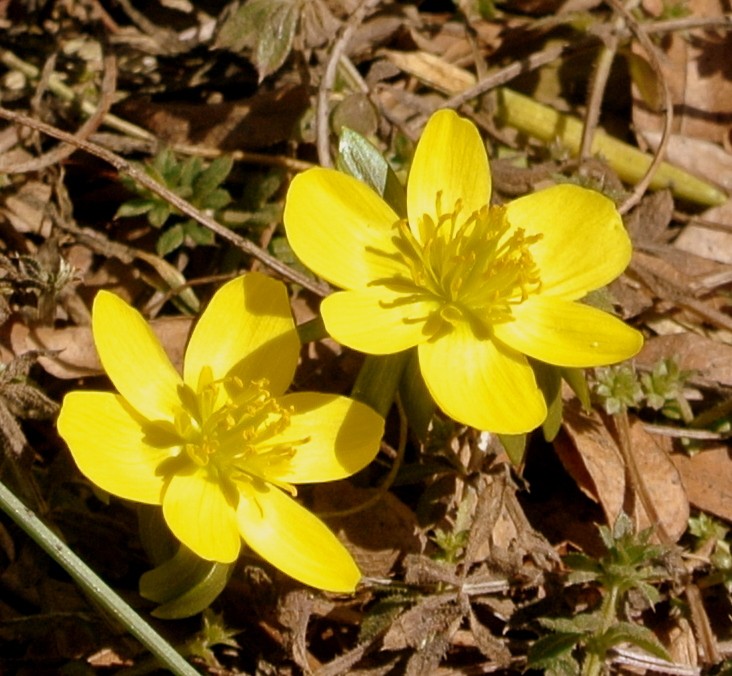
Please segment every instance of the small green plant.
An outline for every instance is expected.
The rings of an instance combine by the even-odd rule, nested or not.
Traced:
[[[226,627],[223,616],[215,613],[210,609],[205,609],[202,616],[202,629],[190,640],[186,643],[184,651],[187,655],[200,658],[208,667],[215,668],[221,667],[212,649],[217,646],[226,646],[230,648],[238,649],[239,645],[233,637],[240,632]]]
[[[689,532],[696,540],[696,552],[706,551],[711,565],[711,572],[700,582],[700,586],[708,587],[717,584],[724,584],[728,590],[732,590],[732,553],[729,540],[727,538],[730,529],[720,521],[703,512],[697,516],[689,519]]]
[[[597,369],[595,392],[599,397],[605,410],[609,415],[613,415],[624,409],[638,406],[642,401],[644,396],[642,388],[634,368],[626,363]]]
[[[667,418],[689,422],[694,418],[688,402],[683,395],[683,386],[691,373],[681,370],[673,358],[665,358],[656,363],[651,371],[641,374],[641,385],[648,407],[660,412]]]
[[[459,504],[452,529],[445,529],[435,528],[432,539],[439,549],[435,557],[438,560],[456,564],[464,553],[470,534],[470,528],[472,521],[472,512],[475,507],[475,495],[471,492],[467,499]]]
[[[200,157],[191,157],[181,161],[168,149],[164,149],[142,168],[153,179],[200,210],[214,213],[231,202],[231,195],[221,187],[232,167],[232,159],[227,156],[218,157],[205,167]],[[149,224],[162,231],[156,246],[158,254],[163,256],[181,247],[188,239],[195,244],[210,245],[214,242],[213,233],[190,218],[184,220],[177,210],[161,197],[137,185],[131,178],[123,177],[123,184],[139,196],[122,204],[116,213],[116,217],[129,217],[146,215]]]
[[[673,358],[665,358],[658,361],[650,371],[638,374],[631,364],[625,363],[596,369],[594,393],[598,396],[602,406],[609,415],[613,415],[624,409],[633,408],[637,409],[646,407],[659,412],[669,419],[688,422],[692,420],[693,414],[683,391],[685,383],[691,372],[682,371]]]
[[[651,607],[659,601],[659,595],[652,583],[666,577],[666,570],[659,564],[664,551],[662,547],[650,543],[652,528],[634,535],[631,520],[622,513],[612,529],[600,526],[600,533],[607,552],[602,558],[596,559],[580,553],[567,555],[563,560],[571,570],[567,580],[569,584],[594,584],[602,592],[602,601],[598,607],[570,618],[542,618],[539,622],[553,633],[537,640],[529,650],[527,666],[544,670],[549,674],[581,674],[592,676],[600,673],[609,650],[622,643],[630,643],[662,659],[670,660],[667,651],[649,629],[624,619],[624,609],[630,592],[640,593]]]

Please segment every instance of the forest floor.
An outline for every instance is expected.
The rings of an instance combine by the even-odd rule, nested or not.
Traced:
[[[202,674],[319,674],[649,673],[670,674],[732,673],[732,456],[732,199],[732,18],[719,0],[514,0],[438,0],[387,2],[342,0],[187,0],[6,0],[0,3],[0,421],[2,482]],[[591,409],[566,384],[555,393],[552,421],[528,436],[502,437],[460,426],[436,412],[428,424],[408,419],[409,405],[391,408],[379,459],[353,478],[300,490],[297,499],[323,518],[354,556],[365,578],[353,595],[330,594],[302,586],[246,550],[216,590],[193,608],[166,612],[140,594],[140,577],[157,565],[135,505],[97,490],[79,471],[54,422],[65,394],[74,390],[113,390],[97,359],[91,329],[91,301],[102,288],[116,293],[147,317],[174,363],[179,364],[193,321],[223,282],[254,269],[286,281],[298,325],[316,318],[322,284],[293,256],[281,220],[289,182],[308,166],[335,166],[345,138],[378,150],[404,184],[419,135],[431,113],[447,105],[473,121],[486,141],[497,203],[564,181],[589,186],[614,199],[635,247],[625,273],[593,300],[645,334],[643,351],[626,364],[587,371]],[[10,674],[152,673],[160,670],[154,659],[7,515],[0,517],[0,672]],[[364,357],[328,338],[305,342],[294,387],[349,394]],[[135,181],[141,174],[163,185],[157,193]],[[170,202],[172,193],[193,205],[186,215]]]

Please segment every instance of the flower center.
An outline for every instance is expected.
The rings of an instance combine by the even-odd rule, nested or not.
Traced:
[[[479,335],[489,335],[491,325],[511,320],[513,308],[541,289],[540,271],[531,253],[531,246],[541,238],[541,234],[526,236],[523,229],[511,229],[503,206],[486,206],[463,219],[460,200],[452,211],[442,212],[439,193],[436,202],[436,219],[426,214],[418,221],[419,239],[411,230],[407,221],[403,219],[396,223],[392,240],[399,252],[398,259],[407,266],[410,275],[398,275],[372,282],[399,293],[399,298],[383,305],[390,307],[422,301],[437,301],[437,307],[427,319],[424,331],[431,337],[447,331],[459,321],[468,321]]]
[[[174,472],[189,462],[208,470],[211,479],[233,488],[232,483],[260,479],[277,485],[294,495],[295,488],[275,478],[296,453],[296,448],[308,439],[296,439],[283,442],[276,438],[290,425],[291,411],[283,406],[270,394],[266,378],[246,383],[234,375],[214,381],[210,367],[205,367],[201,373],[196,391],[185,384],[179,387],[180,407],[176,410],[173,423],[158,421],[151,424],[159,434],[164,431],[169,441],[168,446],[178,446],[182,451],[172,462]]]

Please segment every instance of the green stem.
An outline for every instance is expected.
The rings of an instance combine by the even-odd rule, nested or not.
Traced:
[[[382,416],[386,417],[392,405],[403,373],[410,355],[409,350],[389,355],[367,355],[354,384],[351,395],[355,399],[369,405]]]
[[[580,152],[583,124],[579,119],[563,114],[528,97],[503,87],[498,92],[498,104],[497,113],[499,122],[513,127],[546,143],[558,142],[575,156]],[[604,158],[624,181],[635,184],[643,178],[652,161],[651,157],[640,150],[621,141],[598,129],[595,133],[590,150],[592,154]],[[651,189],[668,188],[678,197],[703,205],[716,206],[726,201],[727,195],[715,186],[663,161],[650,184]]]
[[[619,589],[618,585],[612,585],[607,596],[603,599],[602,618],[602,623],[600,629],[593,638],[600,638],[608,631],[617,620],[616,611],[618,601]],[[588,651],[588,655],[582,669],[583,676],[600,676],[605,660],[605,650],[599,651],[596,646],[595,649]],[[597,640],[593,643],[597,644]]]
[[[314,318],[298,325],[297,330],[300,341],[302,345],[329,337],[326,330],[321,316],[319,315]]]
[[[162,665],[178,676],[195,676],[199,673],[104,582],[57,536],[0,481],[0,507],[16,523],[55,561],[60,564],[81,588],[88,595],[122,625],[159,659]]]

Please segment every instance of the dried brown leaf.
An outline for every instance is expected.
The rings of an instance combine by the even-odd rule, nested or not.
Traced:
[[[605,418],[594,412],[585,412],[574,398],[565,403],[564,435],[557,439],[556,450],[564,466],[583,491],[602,506],[608,524],[614,524],[621,511],[634,517],[638,530],[654,525],[653,519],[646,514],[635,488],[627,480],[628,473],[614,432],[609,429]],[[632,453],[649,497],[667,534],[674,542],[685,532],[689,515],[689,503],[679,473],[670,458],[671,439],[648,434],[639,420],[632,420],[630,430]]]
[[[313,612],[314,601],[310,592],[302,589],[297,589],[284,595],[277,608],[279,622],[290,631],[290,653],[298,666],[307,673],[312,666],[307,645],[307,639],[306,634],[310,618]]]
[[[732,199],[722,205],[706,211],[703,215],[703,220],[723,224],[729,227],[728,231],[704,227],[692,223],[686,226],[674,243],[676,247],[684,252],[729,265],[732,264]],[[732,157],[728,174],[732,175]]]
[[[673,454],[671,458],[680,474],[691,504],[697,508],[732,522],[732,460],[729,446],[725,444],[719,444],[707,448],[692,456],[682,453]]]
[[[364,510],[344,516],[326,516],[327,523],[344,540],[364,575],[375,577],[384,577],[390,574],[395,563],[406,553],[420,551],[421,547],[417,534],[418,528],[416,517],[412,511],[394,495],[386,492],[377,503]],[[355,507],[368,501],[378,489],[368,489],[356,488],[346,481],[313,486],[314,512],[328,514]]]
[[[673,357],[681,370],[690,371],[703,378],[727,386],[732,386],[732,346],[720,342],[697,334],[688,333],[652,337],[646,342],[643,349],[636,358],[636,363],[650,369],[655,363],[664,358]]]
[[[119,104],[120,112],[133,121],[137,121],[165,142],[173,144],[195,144],[226,151],[262,149],[291,138],[298,120],[309,104],[308,93],[306,87],[284,85],[273,91],[259,90],[253,97],[230,102],[194,104],[177,101],[156,103],[144,98],[130,98]]]
[[[26,182],[15,190],[12,194],[8,194],[4,200],[3,208],[0,210],[18,233],[30,233],[48,235],[50,231],[51,223],[47,213],[47,206],[51,197],[52,187],[39,181],[32,180]]]
[[[478,503],[466,550],[465,559],[467,563],[485,562],[492,568],[505,575],[515,576],[527,573],[525,561],[530,558],[539,569],[550,570],[558,561],[558,555],[546,539],[531,526],[516,496],[517,488],[511,477],[508,465],[498,465],[495,472],[481,476]]]
[[[668,35],[661,44],[664,53],[661,60],[663,74],[671,90],[675,111],[674,133],[687,138],[697,138],[723,143],[728,136],[731,122],[729,112],[732,108],[732,89],[729,85],[728,55],[732,46],[732,33],[724,30],[718,32],[699,29],[690,33],[678,32]],[[660,130],[661,116],[649,111],[636,90],[634,97],[633,126],[642,133]],[[690,0],[684,6],[691,16],[722,17],[725,11],[724,4],[718,0]]]
[[[434,595],[425,597],[412,607],[401,614],[394,622],[383,638],[383,648],[387,650],[402,650],[409,647],[423,649],[430,638],[445,633],[456,618],[462,618],[463,612],[455,600],[455,593],[445,595]]]
[[[479,621],[471,607],[469,610],[470,629],[475,641],[476,645],[483,655],[499,666],[506,666],[510,663],[511,657],[511,651],[506,647],[505,643],[491,633],[489,629]]]
[[[41,356],[38,360],[45,370],[55,377],[63,379],[72,379],[102,374],[102,368],[97,356],[90,327],[85,326],[56,329],[49,327],[32,328],[20,322],[15,322],[10,329],[10,341],[13,352],[17,355],[33,350],[45,350],[55,353],[51,356]],[[189,317],[165,317],[153,320],[149,323],[176,367],[182,369],[183,356],[188,336],[192,327],[193,319]]]

